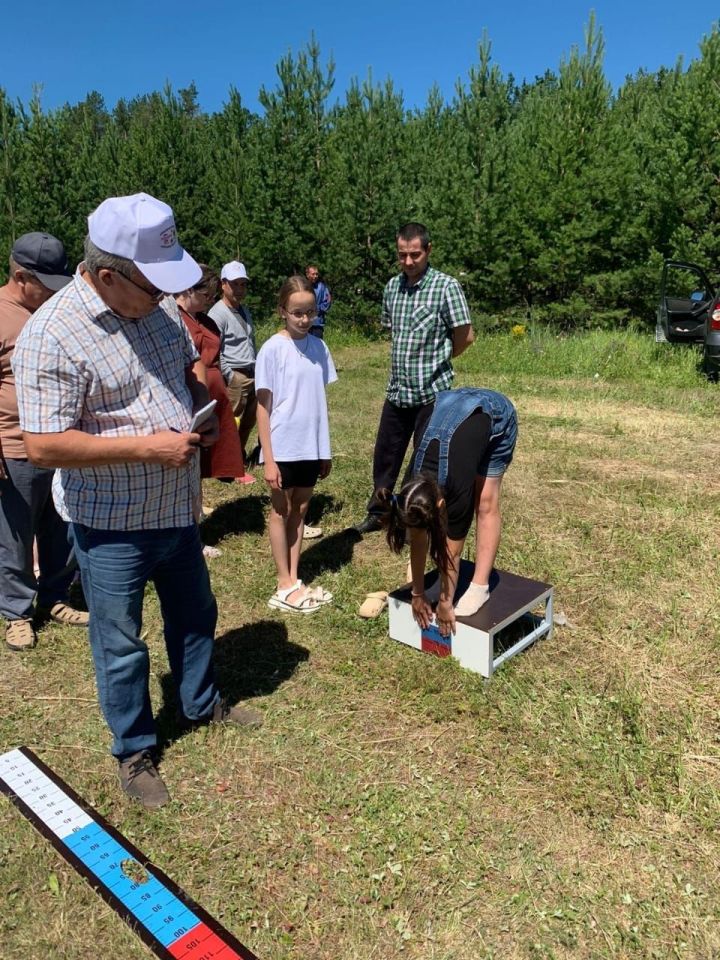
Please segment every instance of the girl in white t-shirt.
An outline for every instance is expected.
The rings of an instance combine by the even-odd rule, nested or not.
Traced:
[[[306,614],[315,612],[333,596],[319,587],[310,590],[298,578],[298,567],[303,535],[304,519],[315,483],[330,474],[331,458],[325,386],[338,378],[325,342],[308,334],[318,312],[313,287],[305,276],[289,277],[278,294],[278,310],[285,323],[285,329],[271,337],[261,348],[256,358],[255,383],[258,402],[257,423],[266,480],[270,488],[271,504],[269,531],[271,549],[277,570],[277,590],[268,603],[273,608]]]

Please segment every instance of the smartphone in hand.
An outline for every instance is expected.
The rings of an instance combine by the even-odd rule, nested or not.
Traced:
[[[212,415],[217,404],[217,400],[213,399],[206,405],[194,413],[189,429],[190,433],[198,432],[198,428]]]

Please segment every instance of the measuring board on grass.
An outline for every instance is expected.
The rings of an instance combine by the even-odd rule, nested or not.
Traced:
[[[22,747],[0,755],[0,790],[10,798],[27,818],[133,929],[158,957],[168,960],[257,960],[256,956],[196,903],[68,786],[28,748]]]

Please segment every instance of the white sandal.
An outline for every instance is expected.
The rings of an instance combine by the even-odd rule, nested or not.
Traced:
[[[294,603],[289,602],[287,598],[293,593],[303,589],[302,581],[299,581],[290,587],[285,589],[278,589],[268,602],[270,608],[291,612],[305,614],[311,614],[318,611],[322,605],[316,597],[312,596],[307,592],[302,596],[300,600]]]
[[[328,604],[332,602],[333,598],[333,594],[320,586],[312,587],[305,587],[302,581],[300,579],[297,583],[298,588],[305,588],[307,595],[315,599],[322,604]]]

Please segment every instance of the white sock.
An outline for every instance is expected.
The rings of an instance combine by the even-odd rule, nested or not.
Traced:
[[[462,596],[456,605],[455,610],[456,615],[467,617],[471,616],[479,610],[489,598],[489,584],[482,585],[471,582],[467,590]]]

